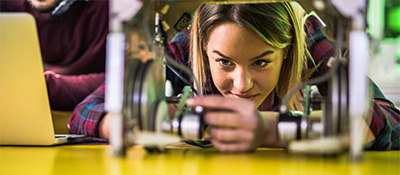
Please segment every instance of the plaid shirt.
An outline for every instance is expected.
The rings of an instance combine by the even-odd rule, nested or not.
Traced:
[[[367,149],[379,150],[400,149],[400,111],[388,100],[384,96],[377,86],[372,82],[369,90],[373,92],[372,105],[370,107],[372,111],[368,119],[371,119],[370,128],[376,139],[371,141],[370,145]],[[105,115],[104,104],[105,83],[78,105],[70,118],[69,127],[70,132],[76,134],[82,134],[95,137],[99,137],[99,123]],[[307,32],[307,36],[306,40],[308,48],[315,63],[317,64],[322,61],[321,65],[312,77],[318,76],[325,73],[329,70],[327,63],[330,57],[334,56],[335,52],[334,44],[328,40],[321,30],[324,27],[317,17],[311,15],[306,22],[305,28]],[[169,43],[170,47],[167,54],[183,64],[188,65],[189,51],[190,30],[186,29],[177,35],[175,39]],[[184,84],[181,80],[170,71],[167,70],[167,79],[171,80],[174,84],[175,95],[180,93]],[[280,100],[275,94],[275,101],[270,111],[277,111],[280,104]],[[327,93],[326,83],[318,85],[322,95]],[[188,76],[180,72],[186,79],[191,80]],[[209,93],[217,93],[212,88]]]

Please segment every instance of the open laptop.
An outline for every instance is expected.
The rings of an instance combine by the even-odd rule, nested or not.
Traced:
[[[24,13],[0,13],[0,145],[45,145],[62,144],[70,142],[94,141],[81,135],[55,135],[45,80],[38,37],[35,20],[30,14]]]

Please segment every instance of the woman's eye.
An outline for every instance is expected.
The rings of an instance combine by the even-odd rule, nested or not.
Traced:
[[[224,66],[228,66],[232,65],[232,62],[225,59],[217,59],[216,61],[219,65]]]
[[[258,60],[254,62],[253,65],[255,67],[262,68],[268,65],[270,65],[268,64],[272,61],[262,60]]]

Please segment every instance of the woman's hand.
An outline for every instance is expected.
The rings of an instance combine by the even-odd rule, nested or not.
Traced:
[[[110,113],[107,113],[100,122],[99,125],[99,134],[100,138],[110,139],[109,138],[110,129],[111,121],[111,117]]]
[[[187,100],[187,106],[201,106],[205,108],[205,123],[209,125],[209,132],[212,138],[213,145],[219,150],[223,152],[242,152],[253,151],[262,144],[266,135],[266,130],[265,123],[257,109],[257,106],[252,102],[247,100],[241,99],[226,98],[222,96],[205,96],[201,97],[196,97]]]

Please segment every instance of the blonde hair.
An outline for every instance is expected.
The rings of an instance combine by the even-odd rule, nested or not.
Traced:
[[[192,67],[195,79],[195,86],[199,93],[203,94],[206,89],[211,89],[213,85],[210,73],[206,50],[207,43],[211,32],[220,24],[228,22],[232,22],[244,27],[254,30],[265,42],[274,47],[284,49],[287,57],[283,62],[279,79],[275,91],[281,101],[289,91],[301,82],[305,57],[305,37],[303,25],[303,19],[300,23],[292,6],[289,2],[283,2],[281,3],[245,4],[212,5],[204,4],[197,10],[192,23],[190,57]],[[296,95],[292,96],[288,103],[289,110],[302,110],[302,105],[299,101],[302,95],[299,91]]]

